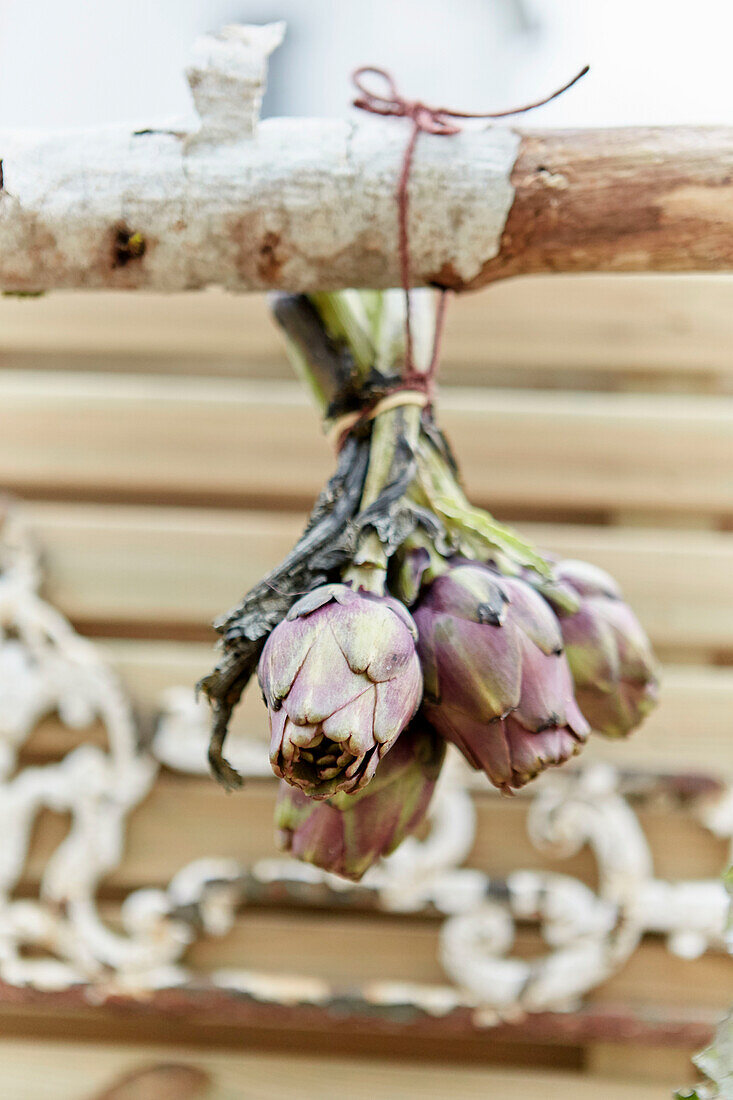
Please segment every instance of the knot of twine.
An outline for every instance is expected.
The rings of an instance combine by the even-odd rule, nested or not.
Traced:
[[[460,128],[454,120],[459,118],[478,117],[482,116],[468,115],[445,108],[432,107],[418,100],[412,101],[405,98],[398,92],[395,81],[389,72],[380,68],[366,66],[357,69],[353,74],[352,80],[360,95],[353,100],[353,106],[371,113],[386,116],[404,117],[411,119],[418,131],[439,135],[451,135],[460,132]],[[362,79],[367,75],[376,76],[385,83],[386,94],[381,94],[367,86]]]
[[[553,100],[570,88],[588,72],[590,66],[585,66],[579,73],[559,89],[537,101],[516,108],[495,112],[464,112],[444,107],[432,107],[419,100],[410,100],[401,95],[391,74],[387,70],[365,65],[353,71],[352,80],[359,94],[353,101],[353,106],[375,115],[410,119],[413,129],[406,146],[396,193],[398,209],[398,242],[401,282],[405,297],[405,358],[404,373],[398,387],[375,406],[356,414],[349,414],[337,421],[332,430],[333,437],[341,441],[357,422],[371,418],[386,407],[393,408],[402,403],[431,405],[446,303],[446,290],[442,289],[438,307],[431,360],[426,372],[419,371],[414,362],[410,296],[411,270],[408,223],[409,203],[408,185],[416,144],[420,133],[442,136],[453,136],[461,131],[460,120],[494,119],[527,112]],[[381,92],[365,83],[364,77],[377,78],[384,85]],[[418,402],[415,393],[421,396]]]
[[[550,94],[536,101],[514,108],[489,112],[464,112],[445,107],[432,107],[418,100],[410,101],[398,92],[394,79],[388,71],[377,67],[366,66],[356,69],[352,75],[352,81],[360,95],[353,100],[353,106],[368,112],[384,116],[405,117],[411,119],[418,131],[439,135],[452,135],[461,131],[458,120],[496,119],[527,112],[550,102],[568,90],[590,70],[587,65],[564,85]],[[366,86],[363,78],[368,75],[375,76],[385,84],[386,95]]]

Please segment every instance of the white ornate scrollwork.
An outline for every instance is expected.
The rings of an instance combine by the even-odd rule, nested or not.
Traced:
[[[208,713],[187,688],[170,692],[150,750],[140,745],[128,700],[90,642],[79,637],[65,619],[37,595],[39,563],[14,520],[5,521],[0,542],[0,935],[0,979],[53,990],[83,981],[96,990],[137,991],[186,983],[185,951],[198,934],[225,935],[246,899],[274,884],[295,886],[305,904],[308,890],[358,904],[365,898],[391,912],[431,911],[441,917],[440,959],[453,988],[430,989],[380,981],[370,982],[369,997],[384,1003],[409,997],[438,1012],[457,1004],[472,1005],[484,1025],[522,1012],[572,1008],[583,994],[619,969],[647,931],[663,933],[671,950],[690,957],[709,949],[725,950],[728,896],[718,881],[667,882],[654,878],[650,850],[618,774],[606,765],[547,774],[537,782],[528,815],[528,832],[535,847],[560,858],[589,845],[598,866],[598,893],[575,878],[548,871],[518,870],[497,882],[479,869],[464,866],[477,830],[472,775],[457,754],[450,755],[433,800],[427,837],[409,840],[369,872],[358,887],[309,866],[284,858],[264,859],[249,868],[214,854],[180,869],[166,888],[138,889],[124,899],[116,931],[105,924],[95,903],[98,884],[122,859],[127,816],[153,786],[160,762],[178,771],[207,774]],[[54,712],[65,726],[81,731],[101,721],[108,744],[81,743],[56,762],[17,767],[18,753],[39,722]],[[34,822],[43,808],[70,815],[71,828],[44,865],[36,898],[12,896],[25,867]],[[692,799],[692,811],[716,836],[733,837],[733,791]],[[283,983],[262,974],[210,974],[211,981],[281,1000]],[[264,743],[239,739],[234,741],[231,758],[245,775],[269,775]],[[517,924],[537,924],[549,949],[545,955],[528,959],[511,955]],[[327,985],[310,981],[302,985],[316,1001],[326,995]]]
[[[598,896],[580,882],[564,875],[535,871],[519,871],[508,876],[506,903],[489,902],[444,923],[441,939],[441,959],[448,974],[461,986],[471,991],[482,1005],[500,1010],[515,1007],[528,1011],[573,1007],[584,993],[610,976],[633,953],[645,928],[636,904],[641,885],[652,876],[651,854],[636,817],[616,789],[614,771],[601,765],[577,773],[552,775],[541,786],[529,812],[528,827],[535,846],[555,856],[571,856],[588,843],[597,857],[600,884]],[[530,960],[506,958],[513,939],[513,919],[539,922],[545,940],[553,949],[548,955]]]
[[[11,517],[3,528],[0,586],[0,805],[0,977],[9,982],[55,988],[99,977],[107,969],[125,965],[141,946],[111,932],[100,919],[94,900],[98,880],[117,866],[122,858],[126,816],[149,790],[158,769],[152,757],[139,751],[130,706],[115,678],[100,659],[94,646],[75,633],[67,621],[37,595],[38,565],[32,549]],[[40,720],[55,712],[65,726],[81,730],[100,720],[108,737],[106,749],[90,743],[80,744],[58,762],[25,767],[15,772],[18,750]],[[14,899],[12,895],[23,870],[34,823],[43,808],[70,815],[70,829],[46,863],[41,879],[38,900]],[[28,959],[23,952],[31,946],[48,955]]]

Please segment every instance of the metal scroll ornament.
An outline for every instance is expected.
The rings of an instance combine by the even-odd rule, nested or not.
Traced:
[[[167,886],[134,890],[124,897],[114,929],[105,921],[98,898],[100,882],[123,862],[127,824],[138,805],[154,788],[160,765],[202,776],[207,772],[208,712],[185,687],[168,693],[152,744],[140,739],[126,694],[91,642],[79,637],[62,615],[40,597],[38,560],[17,518],[9,518],[0,530],[0,795],[4,842],[0,867],[0,982],[46,990],[83,986],[94,998],[190,985],[230,990],[260,1002],[328,1005],[345,994],[329,982],[297,975],[297,955],[287,977],[243,968],[193,973],[185,958],[189,947],[201,936],[226,936],[245,905],[275,897],[302,906],[331,904],[406,914],[424,913],[440,921],[439,951],[447,982],[440,986],[390,981],[377,973],[352,996],[378,1011],[407,1003],[439,1015],[468,1006],[478,1024],[486,1026],[533,1011],[574,1008],[583,994],[615,972],[632,953],[645,931],[665,934],[671,950],[692,957],[705,951],[725,952],[728,897],[720,881],[668,882],[654,878],[650,851],[626,793],[638,802],[674,789],[674,780],[623,778],[606,765],[546,774],[538,780],[527,817],[530,839],[540,850],[562,857],[590,845],[598,865],[598,890],[563,874],[518,869],[503,880],[464,864],[476,837],[475,797],[490,797],[478,775],[450,748],[427,813],[427,830],[421,839],[411,836],[389,857],[375,862],[359,884],[290,858],[265,858],[248,867],[214,852],[181,868]],[[711,783],[707,792],[688,799],[684,807],[720,837],[733,836],[733,790]],[[47,810],[70,815],[69,832],[42,858],[28,862],[35,822]],[[264,742],[239,736],[232,740],[232,758],[245,776],[263,776],[270,772]],[[516,923],[538,925],[547,945],[546,955],[529,959],[511,953]],[[45,764],[30,750],[39,723],[46,729]]]

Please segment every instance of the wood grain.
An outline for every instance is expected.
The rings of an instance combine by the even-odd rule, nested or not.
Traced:
[[[558,1070],[487,1068],[429,1065],[380,1057],[368,1059],[265,1053],[255,1050],[223,1051],[154,1045],[149,1042],[127,1046],[109,1041],[93,1043],[11,1039],[0,1042],[6,1100],[32,1100],[53,1095],[54,1100],[91,1100],[123,1075],[157,1063],[190,1066],[210,1077],[211,1087],[206,1100],[232,1100],[246,1096],[250,1100],[343,1100],[346,1081],[350,1100],[443,1100],[449,1095],[466,1100],[480,1100],[494,1094],[505,1100],[596,1100],[602,1087],[604,1100],[666,1100],[669,1090],[660,1085],[584,1079],[579,1074]]]
[[[583,761],[605,760],[621,768],[649,770],[660,773],[681,769],[733,777],[733,746],[730,735],[730,717],[733,712],[733,669],[669,664],[663,671],[663,687],[658,707],[632,737],[622,741],[610,741],[594,736],[583,752]],[[191,687],[210,669],[215,652],[209,644],[112,638],[97,640],[103,654],[120,675],[143,721],[149,726],[164,704],[164,693],[171,687]],[[83,738],[105,743],[102,728],[75,732],[66,728],[52,717],[42,722],[27,743],[23,755],[25,761],[37,763],[59,758]],[[255,683],[247,689],[236,713],[232,727],[234,735],[266,736],[267,718]]]
[[[729,389],[733,383],[731,294],[733,277],[726,275],[663,276],[645,275],[538,276],[496,284],[482,294],[460,296],[450,303],[442,349],[441,378],[448,384],[501,384],[515,386],[615,389],[632,386],[638,389]],[[5,368],[255,377],[291,377],[291,371],[263,295],[237,296],[212,288],[193,296],[99,291],[91,296],[64,291],[35,300],[0,297],[0,364]]]
[[[283,557],[303,528],[305,513],[240,512],[191,509],[35,503],[25,508],[30,528],[45,553],[47,597],[83,628],[106,633],[156,630],[172,637],[183,631],[214,639],[208,625]],[[537,544],[563,556],[585,558],[609,570],[616,577],[657,647],[730,651],[733,647],[733,622],[729,611],[733,598],[733,532],[521,523],[516,526]]]
[[[31,373],[19,371],[0,376],[0,481],[9,489],[37,496],[46,494],[215,503],[266,501],[268,506],[311,503],[334,464],[308,401],[295,384],[77,374]],[[667,395],[446,390],[440,397],[440,420],[455,444],[470,496],[497,511],[510,508],[583,512],[617,508],[733,516],[733,398]]]
[[[651,1081],[666,1082],[671,1094],[685,1084],[691,1085],[700,1080],[700,1073],[691,1061],[689,1052],[682,1050],[673,1051],[665,1047],[625,1045],[622,1055],[615,1044],[589,1044],[586,1050],[586,1072],[609,1081],[632,1080],[638,1084]]]
[[[516,194],[497,255],[486,261],[479,276],[467,281],[446,267],[434,281],[460,289],[472,289],[507,276],[539,272],[730,270],[733,265],[731,209],[733,153],[730,131],[725,128],[647,127],[564,131],[525,131],[511,179]]]
[[[245,865],[278,855],[272,823],[277,787],[274,780],[251,780],[241,794],[229,797],[209,776],[193,777],[164,772],[144,802],[130,816],[124,860],[107,878],[105,888],[115,891],[167,883],[176,872],[192,860],[212,856],[234,859]],[[537,851],[528,838],[526,824],[528,798],[502,799],[487,786],[485,794],[476,797],[477,825],[476,838],[466,864],[502,878],[518,867],[552,869],[575,876],[592,885],[596,880],[596,866],[592,854],[587,849],[568,859],[560,860]],[[725,842],[711,835],[701,825],[664,805],[639,809],[639,817],[654,857],[655,874],[664,879],[717,878],[724,868],[727,854]],[[23,889],[34,888],[50,855],[63,838],[69,825],[66,818],[46,811],[38,817],[23,878]]]

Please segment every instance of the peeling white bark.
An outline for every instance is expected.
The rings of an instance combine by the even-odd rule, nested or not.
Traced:
[[[0,134],[5,189],[0,194],[0,288],[27,291],[57,288],[133,287],[170,291],[220,285],[237,291],[283,286],[292,290],[325,289],[353,285],[384,287],[399,284],[395,190],[407,129],[399,123],[367,119],[359,122],[275,119],[263,122],[255,138],[219,145],[196,145],[186,154],[182,138],[164,133],[135,134],[120,129],[35,136]],[[477,276],[484,262],[495,255],[513,196],[509,179],[519,139],[509,130],[488,130],[479,134],[420,138],[412,180],[410,238],[415,282],[429,281],[448,263],[464,280]],[[140,234],[146,246],[143,257],[125,259],[118,246],[121,236]]]
[[[181,128],[110,128],[64,133],[0,133],[4,186],[0,194],[0,289],[26,292],[54,288],[134,287],[171,291],[217,284],[237,291],[279,286],[300,290],[355,285],[382,287],[399,283],[395,190],[409,129],[404,120],[361,118],[357,121],[277,119],[255,126],[266,75],[266,58],[282,38],[282,23],[260,28],[227,28],[221,36],[199,42],[188,76],[200,120]],[[418,144],[411,184],[411,248],[416,282],[430,281],[446,263],[463,279],[472,279],[497,252],[513,194],[509,180],[520,138],[506,128],[486,128],[448,138],[423,135]]]

